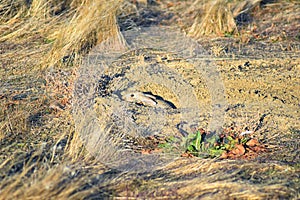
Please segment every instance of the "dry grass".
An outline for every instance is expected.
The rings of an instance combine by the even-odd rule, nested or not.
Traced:
[[[154,198],[223,198],[259,199],[272,198],[299,198],[299,192],[295,184],[299,182],[299,168],[280,163],[271,163],[224,161],[193,159],[179,159],[160,169],[154,169],[151,173],[139,176],[133,172],[123,173],[111,170],[93,160],[84,147],[75,129],[71,111],[73,82],[76,76],[76,69],[81,58],[94,46],[111,37],[119,37],[116,13],[121,1],[104,1],[70,0],[64,1],[54,0],[48,1],[44,0],[22,1],[3,0],[0,6],[0,58],[2,66],[0,70],[1,77],[0,88],[0,140],[1,144],[0,165],[0,199],[80,199],[96,197],[101,198],[109,197]],[[208,3],[204,5],[211,12],[200,14],[205,7],[195,8],[197,15],[189,33],[193,37],[209,34],[237,33],[237,26],[234,20],[235,16],[252,9],[260,1],[247,1],[248,4],[239,2],[231,5],[225,1],[216,0],[214,4]],[[198,5],[202,2],[196,0],[193,4]]]
[[[64,160],[76,160],[89,159],[74,130],[74,124],[72,120],[70,110],[72,91],[72,81],[75,77],[74,70],[65,67],[63,72],[70,75],[62,75],[58,73],[51,74],[48,70],[40,70],[52,66],[61,66],[63,58],[71,55],[73,61],[80,61],[80,56],[87,52],[89,48],[111,36],[118,35],[118,29],[115,16],[120,1],[113,1],[109,2],[103,1],[39,1],[34,0],[29,4],[25,4],[25,1],[4,1],[0,8],[1,16],[0,37],[3,47],[0,58],[4,68],[1,72],[9,81],[12,92],[1,91],[0,127],[1,143],[8,147],[1,150],[6,154],[1,155],[1,172],[13,170],[18,162],[18,153],[24,154],[25,160],[20,163],[21,169],[17,168],[17,172],[1,181],[1,199],[26,199],[59,197],[59,199],[67,199],[71,192],[78,189],[75,184],[69,185],[69,190],[65,188],[64,193],[58,195],[61,191],[63,164],[53,168],[47,172],[54,163],[60,163]],[[64,157],[55,147],[65,138],[70,138],[64,148],[65,152]],[[13,96],[21,95],[29,89],[29,97],[35,96],[35,102],[26,96],[16,100]],[[31,152],[36,152],[40,146],[33,143],[42,143],[46,140],[47,147],[31,156]],[[26,159],[31,157],[40,159],[32,161]],[[41,187],[44,182],[49,186]],[[40,78],[41,83],[35,81]],[[16,63],[21,67],[15,67]],[[3,173],[1,177],[7,177]],[[77,184],[83,184],[81,180]],[[15,87],[20,88],[15,91]],[[37,172],[32,174],[33,170]]]
[[[119,32],[116,20],[116,12],[120,1],[113,1],[109,3],[105,3],[102,1],[91,2],[93,1],[87,1],[83,6],[79,7],[76,13],[70,21],[68,26],[59,31],[56,41],[49,55],[50,63],[54,63],[58,60],[64,56],[70,56],[70,54],[75,53],[75,58],[78,54],[83,53],[98,43],[102,42],[110,37],[118,37]]]
[[[40,66],[51,66],[62,61],[62,58],[71,57],[71,61],[78,59],[80,54],[85,53],[96,44],[101,42],[111,36],[118,36],[119,33],[115,15],[120,2],[119,0],[109,2],[101,1],[94,2],[88,1],[43,1],[34,1],[29,5],[19,2],[14,2],[15,6],[9,7],[9,1],[2,9],[5,14],[1,20],[3,24],[0,28],[0,41],[2,42],[18,44],[23,46],[23,50],[17,50],[10,52],[6,52],[5,58],[18,56],[22,58],[34,55],[43,56],[40,60]],[[39,49],[33,51],[31,44],[33,45],[38,43],[43,45],[39,45]],[[49,53],[45,54],[43,53],[51,49]]]
[[[201,10],[206,10],[206,11],[205,15],[200,14],[195,20],[189,32],[189,35],[194,36],[192,37],[198,38],[202,36],[203,35],[213,35],[211,34],[223,35],[226,33],[230,34],[235,32],[237,30],[233,15],[227,2],[223,0],[216,0],[218,1],[213,1],[210,5],[210,3],[205,4],[205,7]]]
[[[249,13],[256,6],[262,1],[260,0],[238,1],[217,0],[213,1],[208,1],[203,4],[203,1],[198,0],[194,2],[194,3],[188,11],[198,13],[189,31],[189,35],[196,38],[199,38],[204,35],[210,36],[215,35],[219,36],[238,34],[238,30],[235,18],[245,12]]]

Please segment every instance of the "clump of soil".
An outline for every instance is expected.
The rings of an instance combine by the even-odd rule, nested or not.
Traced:
[[[234,131],[235,130],[231,128],[229,129],[225,129],[223,133],[220,136],[219,140],[216,142],[215,147],[217,149],[224,149],[224,151],[221,156],[220,158],[239,159],[237,158],[246,159],[252,159],[258,156],[259,153],[268,151],[267,150],[265,146],[265,145],[259,142],[258,139],[254,138],[247,134],[253,134],[253,132],[251,131],[247,131],[240,133],[240,134]]]

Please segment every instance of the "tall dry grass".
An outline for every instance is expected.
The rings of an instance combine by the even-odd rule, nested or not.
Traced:
[[[0,55],[0,59],[5,68],[9,69],[10,66],[6,66],[6,63],[25,65],[16,72],[9,71],[16,75],[21,76],[35,72],[37,77],[42,75],[43,71],[49,67],[65,65],[67,60],[73,63],[72,67],[76,68],[75,63],[81,59],[93,46],[111,37],[119,39],[119,31],[116,19],[116,13],[122,0],[105,1],[71,0],[64,1],[56,0],[44,1],[46,0],[34,0],[30,2],[19,0],[15,1],[9,0],[4,0],[0,7],[1,18],[0,19],[0,42],[8,46],[13,46],[14,48],[4,50]],[[0,122],[1,134],[1,138],[5,138],[6,133],[11,131],[22,132],[26,132],[31,127],[27,127],[27,119],[30,114],[37,111],[33,109],[41,110],[41,108],[34,108],[38,105],[29,105],[19,106],[21,110],[16,110],[16,114],[9,113],[4,114],[10,111],[6,109],[1,109],[1,114],[3,114],[3,121]],[[71,156],[77,159],[77,154],[81,155],[82,144],[80,144],[80,140],[75,134],[71,143],[68,149]],[[46,91],[52,93],[63,91]],[[68,131],[62,134],[69,135]],[[25,111],[25,107],[31,111]],[[69,97],[73,94],[69,92]],[[57,85],[52,86],[57,88]]]
[[[235,18],[239,15],[243,13],[249,12],[263,0],[251,0],[243,1],[235,0],[237,1],[219,0],[210,1],[196,0],[188,10],[188,12],[193,12],[197,14],[192,25],[188,32],[190,36],[195,38],[199,38],[204,35],[208,36],[212,36],[216,35],[219,36],[223,36],[227,34],[238,34],[238,29],[237,24]]]
[[[92,47],[110,37],[118,36],[119,32],[115,14],[121,2],[120,0],[110,1],[66,0],[68,1],[54,0],[47,1],[43,0],[24,1],[20,0],[3,0],[0,6],[0,43],[6,49],[1,49],[0,61],[6,71],[3,78],[10,76],[17,77],[36,77],[44,78],[44,72],[48,67],[64,65],[63,61],[65,57],[72,57],[72,62],[80,61],[81,57]],[[70,108],[60,113],[52,113],[47,120],[48,124],[42,127],[28,127],[28,117],[34,113],[49,110],[48,106],[57,99],[53,93],[60,95],[63,91],[56,89],[59,84],[51,86],[47,82],[46,98],[27,104],[17,105],[18,110],[11,111],[2,104],[0,110],[0,136],[1,142],[6,140],[10,134],[27,134],[22,138],[35,139],[40,142],[40,134],[48,134],[47,139],[60,141],[65,137],[69,138],[65,150],[65,154],[59,159],[71,165],[71,163],[90,159],[80,141],[78,134],[74,133],[74,125],[71,118]],[[53,167],[53,163],[57,162],[55,144],[52,150],[39,151],[33,157],[38,156],[43,160],[30,161],[23,160],[24,166],[18,171],[2,178],[0,186],[0,199],[23,199],[60,197],[65,200],[72,193],[82,186],[83,182],[78,180],[79,183],[62,186],[65,190],[59,195],[63,179],[64,167]],[[19,161],[14,155],[20,153],[26,153],[23,148],[18,150],[19,141],[12,141],[12,144],[2,150],[17,151],[1,159],[0,171],[7,172],[14,170]],[[23,83],[19,85],[31,88],[35,83]],[[68,99],[72,94],[72,90],[69,90]],[[44,181],[49,186],[42,187]],[[42,105],[43,101],[47,105]],[[16,69],[15,65],[20,66]]]
[[[75,57],[79,55],[78,54],[86,52],[95,45],[111,37],[118,37],[119,31],[116,19],[116,12],[119,5],[121,1],[113,1],[109,2],[105,1],[87,1],[82,5],[78,8],[76,12],[66,27],[62,27],[62,29],[57,33],[56,38],[57,38],[49,55],[49,59],[50,63],[54,63],[58,60],[64,56],[68,56],[73,53]]]
[[[0,9],[0,13],[3,13],[1,20],[0,33],[0,41],[22,45],[26,42],[28,48],[31,48],[30,44],[34,45],[37,41],[43,45],[39,45],[42,50],[35,52],[35,54],[42,55],[40,65],[44,67],[59,63],[65,56],[71,56],[78,60],[78,54],[86,52],[94,45],[101,42],[111,36],[117,36],[119,33],[116,21],[116,12],[122,0],[106,1],[102,0],[98,1],[77,0],[61,1],[56,0],[48,1],[33,0],[30,4],[23,1],[10,1],[6,0]],[[20,51],[5,55],[7,56],[14,56],[11,54],[23,54]],[[28,50],[24,53],[28,55]],[[48,51],[50,53],[44,53]]]

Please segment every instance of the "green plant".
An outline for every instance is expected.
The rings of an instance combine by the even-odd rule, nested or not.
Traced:
[[[197,133],[190,134],[188,135],[188,139],[191,139],[188,141],[190,141],[187,145],[187,150],[191,152],[200,151],[201,151],[202,143],[202,136],[200,132],[200,131],[195,132]]]
[[[224,129],[221,134],[216,134],[208,136],[208,134],[202,129],[200,129],[195,132],[189,134],[179,142],[179,139],[174,137],[167,139],[165,142],[158,145],[158,148],[160,148],[164,151],[172,152],[176,149],[174,144],[180,144],[182,154],[182,156],[193,156],[205,158],[213,158],[217,157],[224,158],[234,158],[232,159],[241,158],[249,158],[254,157],[260,152],[265,151],[265,148],[257,140],[252,138],[247,134],[241,134],[237,131],[233,129]],[[183,148],[184,150],[185,154],[182,151]],[[254,133],[249,131],[248,133]]]
[[[218,146],[215,146],[216,143],[218,139],[218,136],[216,135],[213,136],[208,139],[205,139],[206,135],[206,132],[202,129],[194,133],[192,133],[187,136],[186,145],[186,151],[194,156],[201,157],[216,157],[221,155],[224,151],[224,149]]]
[[[157,147],[161,149],[163,149],[164,152],[170,152],[174,151],[175,146],[173,145],[178,142],[179,139],[173,136],[167,139],[166,140],[165,142],[161,143],[159,143]]]

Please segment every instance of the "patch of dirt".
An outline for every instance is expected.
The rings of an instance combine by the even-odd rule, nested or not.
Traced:
[[[237,58],[221,58],[223,57],[212,58],[222,76],[222,81],[224,85],[226,97],[228,104],[225,110],[226,126],[231,126],[233,123],[239,127],[256,132],[258,137],[262,140],[271,142],[272,138],[276,142],[279,131],[288,132],[292,129],[299,129],[299,100],[300,96],[299,91],[299,58],[297,58],[297,50],[290,50],[290,52],[281,52],[281,58],[276,57],[280,45],[272,47],[273,44],[268,44],[269,49],[264,51],[267,52],[268,58],[261,58],[260,53],[261,43],[255,43],[244,48],[238,43],[232,43],[230,52]],[[185,107],[180,103],[184,102],[185,105],[192,105],[206,108],[200,114],[200,122],[197,127],[207,128],[211,115],[211,97],[202,74],[195,70],[192,64],[166,52],[161,52],[149,49],[145,49],[138,52],[131,52],[118,59],[104,76],[108,81],[101,81],[98,87],[106,89],[98,92],[97,106],[102,104],[100,102],[105,100],[111,104],[115,101],[120,102],[124,101],[124,93],[132,91],[137,91],[143,93],[144,97],[140,98],[147,98],[147,94],[168,102],[175,106],[168,114],[158,117],[157,113],[149,113],[150,105],[144,105],[141,99],[136,102],[129,102],[128,107],[132,112],[131,119],[141,125],[145,125],[154,118],[160,120],[148,125],[156,127],[163,118],[169,118],[172,120],[165,123],[167,128],[160,129],[160,133],[164,135],[176,135],[176,132],[180,131],[178,124],[180,123],[180,109]],[[162,75],[163,79],[152,74],[147,74],[147,68],[153,69],[158,68],[162,70],[170,69],[178,75],[176,82],[169,81],[168,72]],[[113,119],[109,117],[103,120],[103,114],[109,111],[98,110],[99,121],[104,124]],[[216,41],[219,43],[228,43],[228,38],[213,41],[205,44],[216,45]],[[185,86],[177,85],[180,78],[184,79]],[[191,94],[195,95],[196,102],[191,102]],[[107,109],[116,108],[116,106],[110,105],[105,107]],[[251,52],[252,56],[243,52],[245,48],[247,52]],[[134,80],[133,86],[126,80]],[[248,55],[248,59],[238,57]],[[136,137],[142,133],[135,133],[134,136]],[[300,45],[295,41],[294,46]],[[146,80],[149,75],[151,80]],[[238,47],[241,51],[237,52]],[[153,127],[149,129],[154,131]]]
[[[169,103],[170,107],[166,109],[170,112],[165,117],[177,116],[176,118],[180,118],[180,115],[176,114],[176,109],[180,109],[190,105],[202,107],[207,106],[209,111],[210,104],[209,93],[206,87],[205,82],[197,70],[189,63],[181,59],[175,58],[171,55],[165,52],[156,52],[145,49],[141,54],[130,57],[126,57],[127,62],[115,62],[108,73],[112,77],[109,82],[106,82],[107,88],[96,96],[102,96],[101,98],[111,98],[114,93],[116,98],[125,101],[123,96],[132,91],[137,91],[155,96],[161,100],[155,100],[157,101]],[[142,105],[137,102],[129,102],[129,107],[136,110],[135,112],[145,115],[149,106]],[[161,75],[157,76],[154,75],[155,70],[162,70]],[[134,86],[130,87],[130,84],[126,83],[126,80],[134,81]],[[171,75],[176,77],[173,81],[167,73],[172,73]],[[208,121],[203,120],[203,127]],[[175,120],[173,117],[174,122],[178,123],[180,119]],[[148,75],[149,79],[141,74]],[[153,114],[150,118],[156,118]],[[125,71],[125,67],[127,71],[123,73],[120,71]],[[118,74],[117,78],[113,78],[117,74]],[[100,117],[102,112],[98,112]],[[101,101],[98,97],[97,102]],[[103,87],[103,85],[99,85],[98,87]],[[102,95],[108,93],[111,95]]]

